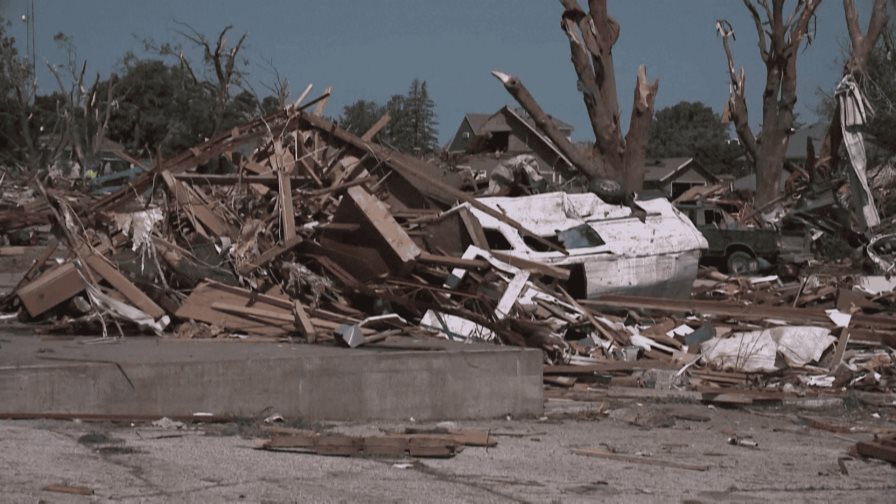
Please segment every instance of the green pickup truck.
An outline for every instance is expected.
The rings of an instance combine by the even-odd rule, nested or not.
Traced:
[[[760,262],[775,263],[780,251],[779,236],[777,230],[769,229],[742,227],[720,208],[706,204],[677,204],[677,208],[683,213],[687,215],[708,241],[708,247],[702,258],[708,262],[722,262],[730,274],[754,273],[760,269]]]

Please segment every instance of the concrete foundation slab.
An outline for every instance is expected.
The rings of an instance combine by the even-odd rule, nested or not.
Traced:
[[[225,416],[256,417],[278,413],[286,417],[319,420],[419,419],[430,420],[540,415],[543,409],[541,350],[429,341],[418,349],[408,345],[398,349],[365,348],[347,349],[320,345],[128,338],[107,344],[91,344],[87,338],[58,339],[26,335],[0,335],[0,414],[51,413],[157,416],[187,416],[202,412]]]

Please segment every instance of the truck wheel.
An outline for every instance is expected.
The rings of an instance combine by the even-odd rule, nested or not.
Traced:
[[[749,253],[742,251],[734,251],[727,257],[727,269],[729,274],[740,275],[758,272],[758,263]]]

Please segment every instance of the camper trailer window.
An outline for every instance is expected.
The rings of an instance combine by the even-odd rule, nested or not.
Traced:
[[[586,224],[583,224],[578,226],[559,232],[557,236],[566,249],[589,248],[601,246],[605,244],[604,240],[600,236],[593,228]]]
[[[497,229],[484,228],[483,230],[490,250],[513,250],[512,246],[501,231]]]

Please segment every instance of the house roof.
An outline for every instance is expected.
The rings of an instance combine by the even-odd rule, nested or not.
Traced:
[[[689,170],[694,170],[709,182],[712,183],[718,182],[718,178],[713,174],[705,169],[697,162],[692,158],[678,157],[680,158],[667,158],[650,161],[645,165],[644,181],[662,184],[677,178],[682,174]]]
[[[666,158],[649,160],[645,166],[644,181],[662,181],[684,166],[690,163],[693,159],[688,157],[679,157],[677,158]]]
[[[512,113],[515,117],[524,122],[531,128],[537,129],[535,122],[524,110],[517,108],[512,108],[504,106],[495,113],[490,115],[480,114],[468,114],[464,117],[477,116],[485,116],[485,119],[478,128],[472,121],[470,123],[477,135],[494,132],[503,132],[510,131],[510,127],[506,122],[505,111]],[[550,115],[549,118],[559,130],[572,132],[575,128],[567,123]]]
[[[478,133],[482,127],[488,120],[493,114],[477,113],[467,113],[464,117],[474,132]]]
[[[505,106],[499,112],[506,110],[510,115],[518,120],[529,129],[562,160],[570,167],[574,166],[570,160],[555,146],[551,140],[535,127],[534,122],[528,122],[515,111]]]

